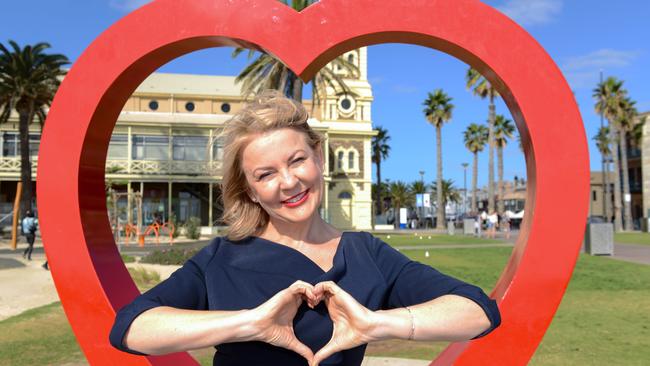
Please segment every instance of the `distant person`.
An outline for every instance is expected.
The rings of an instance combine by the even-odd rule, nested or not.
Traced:
[[[510,239],[510,220],[509,215],[506,213],[502,216],[500,228],[501,226],[501,231],[504,232],[504,235],[506,239]]]
[[[33,212],[28,210],[26,213],[26,217],[22,220],[21,226],[24,237],[25,236],[28,243],[28,246],[23,253],[23,258],[27,258],[30,262],[32,260],[31,257],[35,240],[35,235],[37,228],[37,221],[34,217]]]
[[[488,232],[488,238],[492,238],[493,240],[496,236],[496,229],[498,225],[498,217],[497,213],[494,211],[489,215],[487,216]]]

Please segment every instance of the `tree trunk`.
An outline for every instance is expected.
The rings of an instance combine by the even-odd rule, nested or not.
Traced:
[[[610,204],[611,200],[609,192],[610,191],[608,175],[609,169],[609,163],[605,161],[608,159],[607,155],[603,154],[602,157],[602,170],[603,174],[602,178],[603,184],[603,213],[606,222],[611,222]]]
[[[633,230],[631,208],[631,200],[628,168],[627,157],[627,150],[626,131],[622,129],[619,133],[620,144],[621,158],[621,164],[623,180],[623,197],[624,219],[624,230],[629,231]],[[627,200],[628,196],[630,199],[629,201]]]
[[[376,164],[377,170],[376,168],[377,182],[376,198],[377,202],[376,205],[377,210],[376,211],[379,216],[383,213],[383,206],[381,190],[382,190],[381,181],[381,169],[380,158],[377,158],[379,159],[375,162]],[[379,153],[377,156],[380,157]]]
[[[498,172],[498,211],[499,215],[503,215],[505,210],[504,205],[504,199],[505,191],[504,193],[503,174],[503,170],[504,166],[503,161],[503,147],[499,146],[497,148]]]
[[[472,189],[472,195],[471,210],[472,214],[474,214],[478,213],[477,202],[477,187],[478,165],[478,152],[474,152],[473,162],[473,166]]]
[[[33,198],[32,187],[32,174],[31,161],[29,147],[29,125],[33,118],[34,114],[34,107],[33,102],[29,102],[29,104],[19,110],[19,135],[20,143],[21,165],[21,179],[23,186],[21,205],[22,212],[21,217],[25,217],[24,215],[27,210],[32,211],[32,202]]]
[[[495,116],[495,112],[494,97],[491,96],[490,99],[489,111],[488,128],[489,132],[488,139],[489,156],[488,177],[488,212],[491,213],[495,210],[494,189],[494,132]]]
[[[303,81],[292,72],[294,76],[293,87],[293,99],[294,99],[299,102],[302,103],[303,86]]]
[[[619,155],[618,148],[617,129],[614,125],[610,123],[610,140],[612,144],[612,151],[614,187],[614,229],[617,233],[622,230],[621,205],[621,196],[620,173]]]
[[[436,135],[437,157],[437,176],[436,189],[437,193],[436,198],[438,206],[436,221],[436,229],[444,229],[445,209],[443,200],[442,183],[442,176],[443,172],[442,165],[442,158],[441,135],[441,127],[436,125]]]

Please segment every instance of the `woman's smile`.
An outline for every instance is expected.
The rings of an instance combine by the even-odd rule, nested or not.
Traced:
[[[291,208],[299,206],[306,201],[309,197],[309,189],[306,190],[288,199],[281,202],[287,207]]]

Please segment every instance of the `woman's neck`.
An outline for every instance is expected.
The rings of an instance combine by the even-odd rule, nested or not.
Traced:
[[[327,223],[318,215],[314,215],[312,219],[307,222],[301,223],[296,223],[278,222],[278,220],[271,219],[265,228],[261,232],[260,237],[294,247],[304,244],[321,244],[326,243],[341,235],[341,232]]]

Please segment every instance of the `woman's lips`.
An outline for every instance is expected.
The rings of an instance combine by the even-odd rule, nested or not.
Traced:
[[[287,200],[282,201],[283,204],[288,207],[295,207],[300,205],[306,201],[309,196],[309,189],[299,194],[294,196]],[[297,201],[293,202],[289,201],[294,200],[298,197],[300,197]]]

